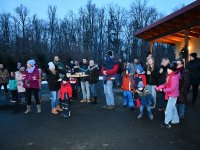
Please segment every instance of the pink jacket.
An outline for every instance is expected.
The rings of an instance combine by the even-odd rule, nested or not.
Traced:
[[[177,73],[172,76],[171,76],[167,79],[169,83],[170,82],[169,84],[167,83],[163,84],[158,87],[156,87],[156,90],[163,89],[164,92],[166,93],[167,97],[165,95],[165,99],[168,99],[170,97],[174,97],[172,98],[180,96],[179,95],[179,86],[180,72],[179,72]],[[167,85],[170,85],[169,88]]]

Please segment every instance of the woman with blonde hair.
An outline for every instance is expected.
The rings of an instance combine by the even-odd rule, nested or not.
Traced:
[[[154,60],[155,59],[151,56],[152,57],[147,57],[147,61],[145,71],[146,75],[147,87],[148,91],[151,93],[154,99],[154,104],[153,108],[155,108],[156,102],[156,92],[155,87],[158,83],[159,73],[159,68],[155,65]]]

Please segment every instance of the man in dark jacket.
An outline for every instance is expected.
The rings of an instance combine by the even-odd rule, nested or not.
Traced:
[[[179,59],[176,59],[177,65],[177,71],[181,72],[180,73],[179,88],[179,96],[177,100],[177,110],[179,115],[179,119],[183,119],[184,118],[185,110],[185,105],[187,101],[187,90],[189,83],[189,73],[184,67],[184,62],[181,58],[177,58]]]
[[[90,59],[88,68],[89,72],[89,82],[91,93],[91,102],[92,104],[96,104],[97,102],[97,93],[96,88],[99,77],[99,69],[98,65],[96,65],[92,59],[91,61]]]
[[[190,61],[188,63],[186,68],[189,70],[190,82],[189,88],[191,85],[192,87],[192,103],[195,103],[198,95],[198,89],[200,82],[200,58],[197,57],[197,53],[192,53],[189,55]]]

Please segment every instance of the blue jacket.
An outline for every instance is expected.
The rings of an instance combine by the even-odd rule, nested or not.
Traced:
[[[10,78],[8,84],[10,90],[17,90],[17,80],[16,82],[15,78]]]
[[[145,89],[141,92],[138,92],[138,95],[140,100],[140,104],[144,106],[153,106],[154,105],[154,101],[153,97],[149,92],[148,90],[144,88]]]

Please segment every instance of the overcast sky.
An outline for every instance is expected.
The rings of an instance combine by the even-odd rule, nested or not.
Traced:
[[[56,5],[57,7],[57,17],[61,19],[66,15],[69,10],[73,10],[76,14],[81,6],[85,6],[88,0],[0,0],[0,13],[7,12],[14,14],[14,8],[15,8],[21,4],[25,5],[29,10],[29,14],[31,15],[36,14],[39,18],[46,19],[47,17],[47,11],[48,5]],[[187,5],[195,1],[196,0],[147,0],[147,5],[155,7],[161,13],[166,14],[164,15],[170,14],[175,7],[178,6],[183,5],[181,4]],[[114,4],[116,4],[127,9],[129,9],[131,4],[133,0],[92,0],[93,4],[94,2],[99,9],[103,6],[107,7],[106,6],[110,4],[116,5]]]

